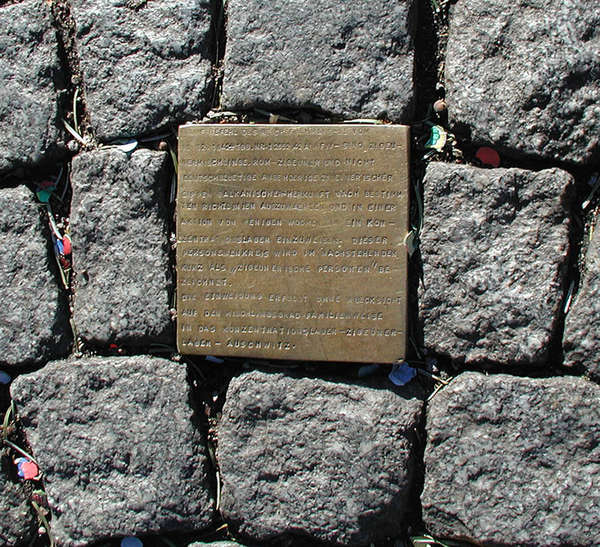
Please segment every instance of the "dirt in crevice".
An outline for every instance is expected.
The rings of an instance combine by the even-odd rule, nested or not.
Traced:
[[[235,363],[215,363],[208,361],[202,357],[190,356],[180,357],[182,363],[187,366],[188,374],[187,379],[190,391],[190,401],[195,414],[194,425],[201,432],[207,449],[207,470],[212,489],[217,498],[214,503],[220,504],[221,480],[219,466],[216,456],[218,444],[218,432],[217,428],[225,401],[227,389],[232,378],[241,372],[241,366]],[[212,525],[207,529],[194,537],[194,541],[206,541],[233,540],[230,529],[219,511],[220,507],[216,507]]]
[[[212,108],[220,108],[223,81],[225,52],[226,46],[227,0],[211,0],[212,22],[212,31],[214,38],[214,48],[211,56],[212,60],[212,70],[213,84],[211,104]]]
[[[416,100],[414,120],[422,120],[426,118],[433,102],[445,95],[440,80],[440,67],[443,62],[438,44],[439,22],[433,7],[429,1],[419,2],[417,30],[415,34],[414,83]]]
[[[448,126],[446,112],[436,112],[433,107],[435,102],[445,97],[443,86],[443,59],[444,51],[441,47],[440,34],[447,34],[447,18],[448,0],[440,3],[427,1],[419,3],[417,30],[415,37],[415,61],[414,80],[416,100],[414,121],[411,125],[410,196],[410,227],[414,235],[414,253],[409,257],[408,268],[408,326],[407,355],[409,360],[423,360],[425,355],[422,324],[419,320],[419,311],[418,291],[423,275],[423,265],[419,247],[419,238],[424,212],[422,208],[423,200],[423,181],[428,161],[425,155],[428,151],[424,146],[429,137],[430,127],[434,125]],[[447,152],[444,159],[452,159]]]
[[[415,432],[413,459],[413,463],[415,467],[408,507],[408,516],[407,521],[410,523],[408,531],[408,537],[421,535],[425,533],[425,529],[422,518],[422,511],[421,496],[424,488],[425,474],[424,456],[427,438],[426,423],[427,401],[425,401],[423,407],[421,416]],[[409,540],[405,544],[410,545]]]
[[[83,138],[90,145],[95,141],[89,119],[85,96],[85,89],[76,42],[76,27],[68,0],[52,0],[50,4],[57,38],[59,58],[64,72],[66,74],[67,96],[65,107],[65,119]],[[69,148],[72,153],[76,153],[82,144],[76,139],[70,143]],[[73,137],[71,134],[67,133],[69,142]]]

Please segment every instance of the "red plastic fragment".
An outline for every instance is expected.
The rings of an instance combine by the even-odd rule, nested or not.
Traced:
[[[481,147],[476,151],[475,157],[480,160],[483,165],[494,167],[494,168],[499,167],[500,163],[500,157],[498,153],[493,148],[487,147]]]
[[[15,462],[18,468],[18,475],[22,478],[26,480],[35,480],[39,475],[39,469],[36,463],[32,461],[27,458],[18,458]]]
[[[66,257],[67,256],[71,254],[72,248],[71,241],[69,235],[65,234],[64,234],[62,242],[63,244],[63,253]]]

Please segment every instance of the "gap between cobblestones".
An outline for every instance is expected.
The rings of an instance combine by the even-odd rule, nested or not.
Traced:
[[[50,5],[58,43],[58,51],[67,86],[67,96],[63,104],[63,117],[73,127],[79,130],[80,135],[91,144],[95,144],[95,139],[90,125],[86,102],[83,76],[80,66],[80,61],[77,50],[75,37],[76,29],[75,22],[72,16],[69,0],[52,0]],[[74,154],[78,152],[81,143],[72,140],[68,145],[70,151]]]
[[[223,77],[223,65],[226,47],[227,0],[212,0],[212,22],[215,39],[215,44],[214,59],[212,64],[213,80],[213,85],[212,108],[218,108],[221,100]]]

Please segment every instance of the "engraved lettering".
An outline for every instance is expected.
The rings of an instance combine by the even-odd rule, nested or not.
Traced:
[[[409,172],[407,163],[409,143],[406,127],[386,125],[279,125],[203,124],[180,127],[177,208],[177,317],[178,349],[183,353],[289,359],[373,362],[394,362],[404,356],[406,324],[406,252],[404,242],[408,225]]]

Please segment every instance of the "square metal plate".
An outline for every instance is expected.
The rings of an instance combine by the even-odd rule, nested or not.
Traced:
[[[408,227],[409,197],[409,128],[395,125],[270,125],[206,124],[180,126],[177,207],[177,342],[180,353],[279,359],[390,363],[405,357],[407,297],[407,255],[404,241]]]

